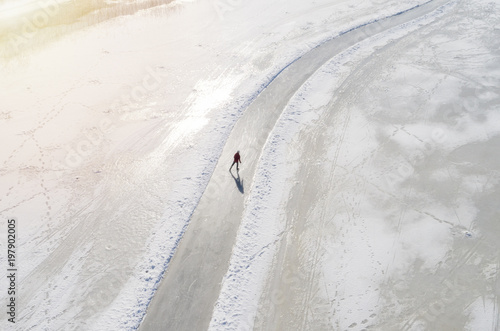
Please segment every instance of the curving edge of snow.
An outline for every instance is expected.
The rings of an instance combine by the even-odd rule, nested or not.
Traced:
[[[134,330],[138,328],[172,258],[189,224],[190,219],[219,159],[213,155],[220,155],[230,131],[242,113],[255,98],[283,71],[312,48],[316,47],[336,37],[380,20],[374,19],[368,22],[336,33],[332,36],[325,36],[314,46],[306,46],[296,50],[274,66],[273,70],[262,81],[254,77],[253,82],[246,81],[247,88],[237,100],[229,100],[219,107],[224,110],[209,136],[203,152],[198,151],[200,157],[209,161],[193,173],[201,174],[188,183],[179,182],[172,188],[172,192],[185,192],[183,200],[176,196],[168,201],[168,206],[161,219],[169,219],[152,231],[152,238],[144,253],[148,258],[136,266],[132,275],[127,275],[128,281],[110,306],[99,314],[88,326],[92,329],[107,329]],[[271,135],[263,154],[248,206],[253,206],[244,218],[244,224],[249,223],[249,231],[243,243],[238,240],[231,262],[231,267],[235,263],[237,248],[241,249],[241,255],[245,258],[238,263],[245,269],[235,268],[235,273],[248,269],[252,276],[247,281],[238,283],[241,278],[234,277],[234,286],[248,289],[246,296],[261,292],[255,291],[261,284],[273,255],[274,246],[279,239],[282,225],[278,222],[267,224],[269,228],[253,227],[249,222],[257,223],[262,218],[273,220],[278,218],[278,209],[274,207],[280,202],[280,195],[276,193],[276,188],[282,188],[287,185],[286,176],[278,177],[276,172],[277,166],[283,166],[284,160],[275,159],[278,149],[284,148],[293,135],[289,124],[295,121],[295,132],[299,131],[306,118],[314,119],[304,111],[299,111],[299,102],[294,112],[292,102],[282,115],[281,119]],[[230,313],[239,309],[236,304],[230,304],[234,309],[216,310],[210,328],[225,329],[213,323],[221,321],[220,325],[233,325]],[[343,61],[336,66],[338,72],[342,64],[353,59],[349,56],[364,43],[359,44],[338,57]],[[178,174],[178,178],[192,177],[194,168],[190,168]],[[396,11],[389,18],[421,6],[420,4],[409,9],[391,8]],[[253,318],[257,305],[250,308],[246,307],[244,316]],[[221,299],[231,295],[224,286],[217,306],[223,307]],[[225,314],[224,321],[216,316],[221,313]],[[322,84],[316,85],[312,89],[320,89]],[[278,192],[286,192],[290,187],[285,188]],[[234,302],[241,301],[242,297],[236,298]],[[240,232],[247,228],[242,224]],[[233,277],[228,273],[225,280]],[[270,152],[266,161],[266,151]],[[254,254],[249,254],[252,246]],[[311,85],[307,82],[304,87]],[[265,199],[266,205],[261,204]],[[251,238],[260,238],[255,241]]]
[[[394,40],[402,38],[423,26],[430,24],[453,9],[458,1],[450,1],[432,12],[367,39],[358,43],[332,58],[316,71],[306,83],[297,91],[281,114],[264,147],[248,198],[244,215],[240,226],[227,273],[223,279],[220,295],[215,305],[209,330],[248,330],[253,328],[259,302],[265,281],[271,267],[276,250],[282,236],[286,231],[286,224],[280,214],[281,206],[286,200],[293,183],[290,179],[298,169],[299,159],[289,163],[290,158],[287,154],[287,148],[301,129],[312,122],[330,101],[335,90],[350,73],[349,63],[355,63],[370,56],[378,48],[389,44]]]

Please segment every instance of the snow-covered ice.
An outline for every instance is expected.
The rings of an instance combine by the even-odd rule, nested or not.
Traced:
[[[7,219],[16,219],[16,324],[9,322],[6,312],[0,318],[2,330],[364,330],[499,330],[499,209],[500,57],[500,3],[493,1],[432,0],[310,1],[151,0],[92,3],[81,1],[24,1],[13,10],[12,2],[1,3],[0,158],[0,188],[1,246],[0,299],[8,303]],[[234,151],[242,151],[241,172],[228,173]]]

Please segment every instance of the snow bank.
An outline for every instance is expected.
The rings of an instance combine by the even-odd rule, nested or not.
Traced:
[[[224,278],[221,294],[216,304],[209,330],[248,330],[253,328],[259,300],[281,237],[286,233],[286,220],[283,216],[283,207],[286,202],[301,160],[291,155],[289,150],[300,131],[319,118],[342,82],[351,73],[352,65],[370,56],[375,50],[409,34],[423,26],[431,23],[454,8],[454,1],[431,13],[358,43],[333,58],[324,65],[298,90],[285,109],[270,136],[262,153],[246,206],[246,211],[239,230],[228,272]],[[362,251],[360,256],[352,255],[352,261],[357,261],[353,269],[366,265],[366,257]],[[354,288],[360,285],[355,283],[346,285]]]

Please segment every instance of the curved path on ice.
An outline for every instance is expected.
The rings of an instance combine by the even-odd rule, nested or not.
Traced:
[[[241,194],[249,191],[263,149],[269,136],[280,116],[292,97],[314,73],[330,59],[363,40],[429,13],[448,1],[436,0],[405,12],[355,28],[315,48],[283,69],[273,81],[254,101],[248,108],[235,126],[225,146],[219,162],[173,258],[141,324],[140,330],[203,330],[208,328],[212,315],[212,310],[219,296],[222,280],[227,271],[237,232],[244,213],[246,194]],[[228,171],[234,152],[241,149],[243,164],[238,178],[233,168],[233,177]]]

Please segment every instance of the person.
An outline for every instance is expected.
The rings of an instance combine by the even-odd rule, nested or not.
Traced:
[[[239,149],[234,156],[234,160],[230,168],[230,172],[231,171],[233,166],[236,164],[237,170],[238,171],[239,171],[239,167],[238,166],[240,162],[241,164],[241,157],[240,159]]]

